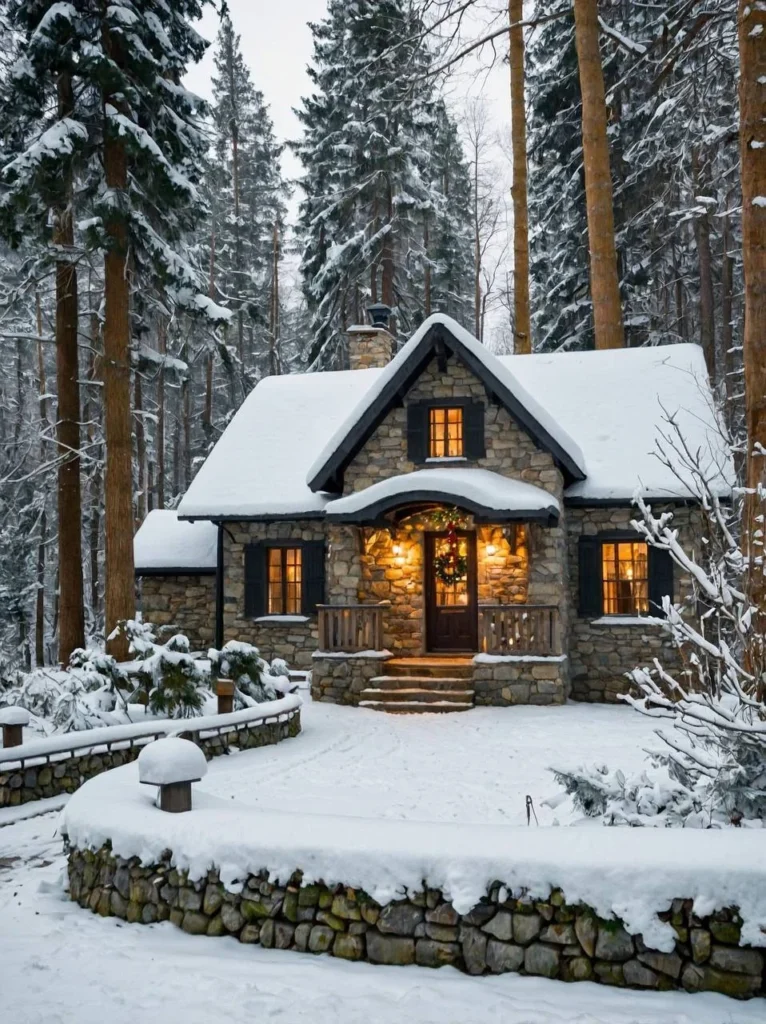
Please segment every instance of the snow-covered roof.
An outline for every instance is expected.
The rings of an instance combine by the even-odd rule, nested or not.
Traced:
[[[450,317],[443,314],[434,314],[427,318],[390,363],[380,371],[377,379],[329,440],[308,470],[307,481],[313,489],[321,488],[323,479],[327,476],[334,459],[350,436],[374,410],[376,403],[385,405],[385,393],[388,388],[399,390],[401,378],[405,376],[410,365],[417,374],[416,362],[419,348],[426,348],[431,335],[441,327],[462,350],[461,355],[474,357],[477,367],[489,378],[504,386],[514,401],[514,411],[523,415],[531,432],[544,441],[574,477],[584,477],[584,457],[577,444],[552,416],[523,386],[510,368],[506,366],[473,336]]]
[[[357,523],[368,516],[372,521],[405,499],[410,502],[434,500],[454,501],[481,517],[486,514],[502,520],[528,518],[556,519],[559,511],[558,501],[546,491],[530,484],[508,478],[489,470],[467,467],[440,467],[429,469],[423,469],[382,480],[366,488],[330,502],[326,507],[326,517],[342,519],[352,515]]]
[[[209,521],[187,522],[178,519],[178,513],[173,510],[156,509],[150,511],[134,537],[134,557],[136,572],[164,569],[215,570],[217,563],[217,527]]]
[[[449,318],[439,317],[437,323],[456,333],[466,350],[481,355],[482,365],[498,377],[570,461],[584,471],[584,479],[571,481],[565,497],[586,501],[631,501],[637,488],[648,498],[685,498],[689,493],[656,456],[656,442],[666,429],[665,414],[675,415],[690,447],[705,449],[729,471],[731,464],[716,424],[701,346],[692,344],[632,349],[495,357]],[[180,516],[195,518],[289,517],[322,515],[333,495],[311,489],[309,483],[350,426],[380,397],[395,361],[423,335],[423,327],[387,368],[274,376],[263,379],[246,399],[193,481],[178,510]],[[720,493],[727,493],[730,485],[721,477]]]

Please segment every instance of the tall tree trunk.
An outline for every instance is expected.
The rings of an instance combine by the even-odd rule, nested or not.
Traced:
[[[575,35],[582,100],[582,136],[590,258],[590,276],[596,349],[623,348],[624,342],[614,226],[614,213],[607,130],[607,114],[604,83],[599,44],[598,0],[574,0]]]
[[[90,344],[87,377],[90,386],[86,389],[85,418],[90,455],[88,529],[88,542],[90,613],[91,631],[95,633],[101,620],[100,578],[101,522],[102,481],[103,477],[103,448],[100,435],[102,427],[100,418],[102,371],[102,360],[100,354],[100,325],[91,277],[89,272]]]
[[[242,262],[240,220],[240,191],[238,129],[236,124],[232,124],[232,165],[235,229],[235,293],[237,308],[238,353],[241,365],[242,378],[244,382],[245,376],[244,325],[244,319],[241,296],[242,282]]]
[[[424,313],[427,318],[431,313],[432,269],[431,267],[430,250],[429,225],[428,215],[427,210],[424,214],[423,227],[424,265]]]
[[[523,0],[509,0],[510,40],[511,134],[512,138],[513,172],[512,197],[514,221],[514,353],[519,354],[528,354],[532,352],[531,341],[529,284],[529,247],[528,224],[527,174],[524,51],[523,18]]]
[[[45,664],[45,647],[44,643],[45,629],[45,580],[47,519],[45,503],[45,495],[43,495],[43,505],[40,521],[40,539],[38,545],[35,614],[35,663],[39,668]],[[45,462],[45,439],[49,426],[46,378],[42,341],[38,340],[37,348],[38,362],[39,410],[41,440],[40,445],[41,464]],[[39,291],[36,295],[36,319],[38,339],[42,339],[42,310]]]
[[[205,396],[203,410],[203,431],[209,440],[212,436],[213,400],[213,383],[214,349],[212,345],[207,355],[205,370]],[[215,224],[213,223],[211,230],[209,271],[208,294],[211,300],[215,300],[216,244]]]
[[[764,506],[761,490],[766,483],[766,381],[766,206],[766,121],[766,92],[762,83],[766,78],[766,10],[748,0],[739,0],[738,20],[740,63],[739,101],[740,109],[740,150],[742,193],[742,249],[744,284],[744,356],[747,451],[746,481],[748,490],[743,533],[750,557],[750,598],[757,611],[756,634],[763,635],[766,612],[766,580],[764,570],[763,523],[759,522]],[[762,671],[762,652],[753,658],[755,667]],[[760,689],[763,693],[763,680],[761,676]]]
[[[393,193],[390,179],[387,179],[386,214],[387,231],[384,237],[381,255],[381,302],[393,309],[395,304],[394,293],[394,247],[393,224]]]
[[[478,137],[474,146],[473,159],[473,217],[474,239],[474,336],[480,340],[481,328],[481,273],[482,259],[480,229],[479,200],[478,188],[479,148]]]
[[[68,180],[64,188],[66,197],[62,206],[54,212],[54,242],[62,257],[56,261],[56,355],[58,404],[57,408],[58,476],[58,534],[60,605],[59,660],[66,665],[73,650],[84,645],[83,571],[82,567],[80,457],[80,408],[78,354],[78,311],[77,270],[72,260],[74,243],[72,181]],[[57,85],[59,118],[70,116],[73,108],[73,95],[71,75],[61,72]]]
[[[105,492],[105,631],[108,639],[120,620],[133,619],[135,614],[135,592],[133,546],[131,401],[130,388],[130,334],[128,244],[127,226],[121,215],[117,214],[105,222],[110,245],[105,255],[104,280],[104,409],[106,456]],[[105,112],[104,168],[107,188],[123,194],[127,188],[127,157],[124,141],[108,126]],[[119,660],[126,660],[129,655],[128,639],[123,635],[107,641],[107,651]],[[107,29],[105,33],[105,50],[110,58],[120,64],[119,43]],[[120,107],[119,98],[107,96],[104,101]]]
[[[280,372],[279,344],[280,324],[279,268],[280,250],[279,223],[275,218],[273,227],[272,250],[272,275],[270,313],[270,374],[274,375]]]
[[[706,206],[704,212],[697,216],[694,225],[695,240],[697,248],[699,272],[699,295],[700,339],[710,380],[715,385],[716,381],[714,292],[710,238],[710,217]],[[701,195],[704,191],[704,184],[701,179],[698,152],[692,150],[692,176],[696,195]]]
[[[729,251],[731,243],[731,230],[728,212],[728,198],[727,201],[727,214],[722,219],[721,295],[721,315],[722,319],[720,361],[724,378],[724,385],[726,400],[726,421],[731,425],[735,406],[735,362],[733,348],[733,271],[734,261]]]
[[[187,490],[191,482],[191,466],[192,462],[191,439],[192,399],[191,364],[188,359],[188,349],[184,346],[182,359],[187,362],[188,368],[181,387],[183,436],[183,491]]]
[[[146,517],[147,507],[146,453],[145,426],[143,412],[142,388],[141,371],[137,368],[134,373],[134,409],[136,444],[137,482],[136,509],[136,530]]]
[[[161,509],[165,507],[165,459],[166,437],[166,406],[165,383],[165,369],[164,358],[167,353],[167,322],[162,314],[158,321],[158,331],[159,351],[163,358],[157,378],[157,418],[156,441],[157,477],[157,507]]]

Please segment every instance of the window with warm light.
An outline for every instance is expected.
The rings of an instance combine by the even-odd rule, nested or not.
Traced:
[[[302,568],[302,548],[276,547],[268,549],[268,614],[273,615],[287,614],[301,614]]]
[[[429,416],[429,457],[434,458],[464,457],[464,448],[463,409],[459,407],[439,407],[430,409]]]
[[[623,541],[617,541],[602,544],[602,575],[603,615],[636,615],[649,613],[648,547],[645,542]]]

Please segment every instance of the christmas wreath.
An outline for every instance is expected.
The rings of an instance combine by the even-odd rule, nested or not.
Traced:
[[[433,567],[436,578],[446,585],[453,585],[462,581],[467,577],[468,562],[465,555],[460,554],[456,523],[451,520],[447,523],[447,550],[434,556]]]
[[[466,578],[468,565],[467,558],[463,555],[458,554],[453,556],[452,552],[448,552],[434,557],[433,565],[435,576],[442,582],[447,585],[452,585],[462,581]]]

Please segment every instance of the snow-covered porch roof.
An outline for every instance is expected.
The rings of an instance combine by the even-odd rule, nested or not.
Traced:
[[[399,507],[425,502],[436,502],[455,505],[472,514],[478,522],[538,521],[551,525],[559,520],[559,504],[556,498],[541,488],[519,481],[510,479],[488,470],[464,467],[440,467],[420,470],[385,479],[359,491],[329,502],[325,510],[326,519],[361,524],[377,522],[387,513]]]

